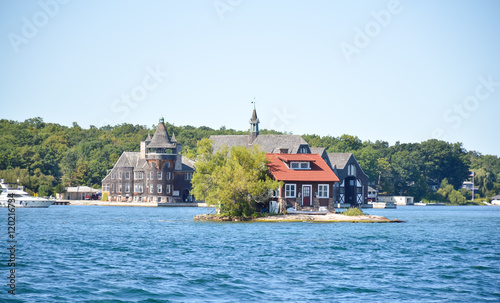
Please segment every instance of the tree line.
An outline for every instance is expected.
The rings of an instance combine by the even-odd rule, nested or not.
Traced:
[[[483,155],[476,151],[466,151],[461,143],[453,143],[432,139],[419,143],[403,143],[397,142],[391,146],[386,141],[361,141],[357,136],[343,135],[338,137],[328,136],[319,136],[314,134],[301,136],[313,147],[325,147],[328,153],[353,153],[361,167],[368,176],[372,186],[379,189],[380,194],[395,195],[413,195],[417,201],[422,199],[454,202],[459,204],[471,199],[471,193],[461,189],[463,181],[472,180],[470,174],[474,172],[474,181],[478,197],[489,197],[500,194],[500,158],[492,155]],[[447,188],[446,192],[438,191],[437,188]],[[456,192],[460,193],[464,197],[459,199]]]
[[[81,128],[75,121],[71,127],[45,122],[39,117],[19,122],[5,119],[0,119],[0,177],[13,184],[18,181],[30,191],[45,195],[64,191],[64,186],[73,186],[84,185],[97,187],[124,151],[139,151],[140,143],[148,134],[153,135],[156,125],[150,127],[125,123],[113,126]],[[475,182],[481,197],[489,197],[500,193],[500,157],[489,155],[483,155],[475,151],[466,151],[460,143],[449,143],[437,140],[429,140],[419,143],[397,143],[391,146],[386,141],[361,141],[357,136],[343,135],[338,137],[328,136],[312,135],[301,136],[313,147],[325,147],[328,152],[352,152],[375,187],[385,194],[412,195],[418,200],[422,198],[436,199],[437,193],[430,188],[439,187],[444,182],[455,190],[459,190],[463,181],[468,179],[470,171],[475,171]],[[183,153],[192,157],[197,154],[197,142],[212,135],[243,135],[249,132],[225,128],[213,129],[209,127],[177,126],[165,123],[170,136],[175,135],[178,142],[183,145]],[[263,129],[260,134],[281,134],[280,132]]]

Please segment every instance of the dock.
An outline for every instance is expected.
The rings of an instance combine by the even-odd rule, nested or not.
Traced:
[[[207,207],[207,204],[205,203],[190,202],[186,202],[184,203],[158,203],[157,207]]]
[[[51,205],[70,205],[70,201],[68,200],[57,200]]]

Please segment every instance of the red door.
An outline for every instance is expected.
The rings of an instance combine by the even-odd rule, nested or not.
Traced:
[[[305,206],[311,206],[311,196],[312,186],[310,185],[303,185],[302,190],[302,205]]]

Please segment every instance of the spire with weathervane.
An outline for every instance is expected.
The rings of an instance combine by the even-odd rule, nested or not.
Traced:
[[[259,134],[259,124],[260,122],[257,116],[256,109],[256,102],[254,97],[254,101],[250,102],[254,105],[254,107],[250,121],[249,143],[250,144],[252,144],[255,140]]]

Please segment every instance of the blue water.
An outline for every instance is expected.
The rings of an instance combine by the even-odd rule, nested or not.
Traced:
[[[7,293],[8,250],[1,251],[0,302],[234,302],[305,301],[328,302],[500,302],[500,207],[400,207],[396,210],[364,210],[369,213],[405,220],[402,224],[320,223],[231,223],[193,222],[193,215],[206,212],[205,208],[156,208],[77,206],[52,206],[47,209],[18,209],[16,225],[17,237],[16,296]],[[0,209],[0,226],[7,246],[7,209]]]

